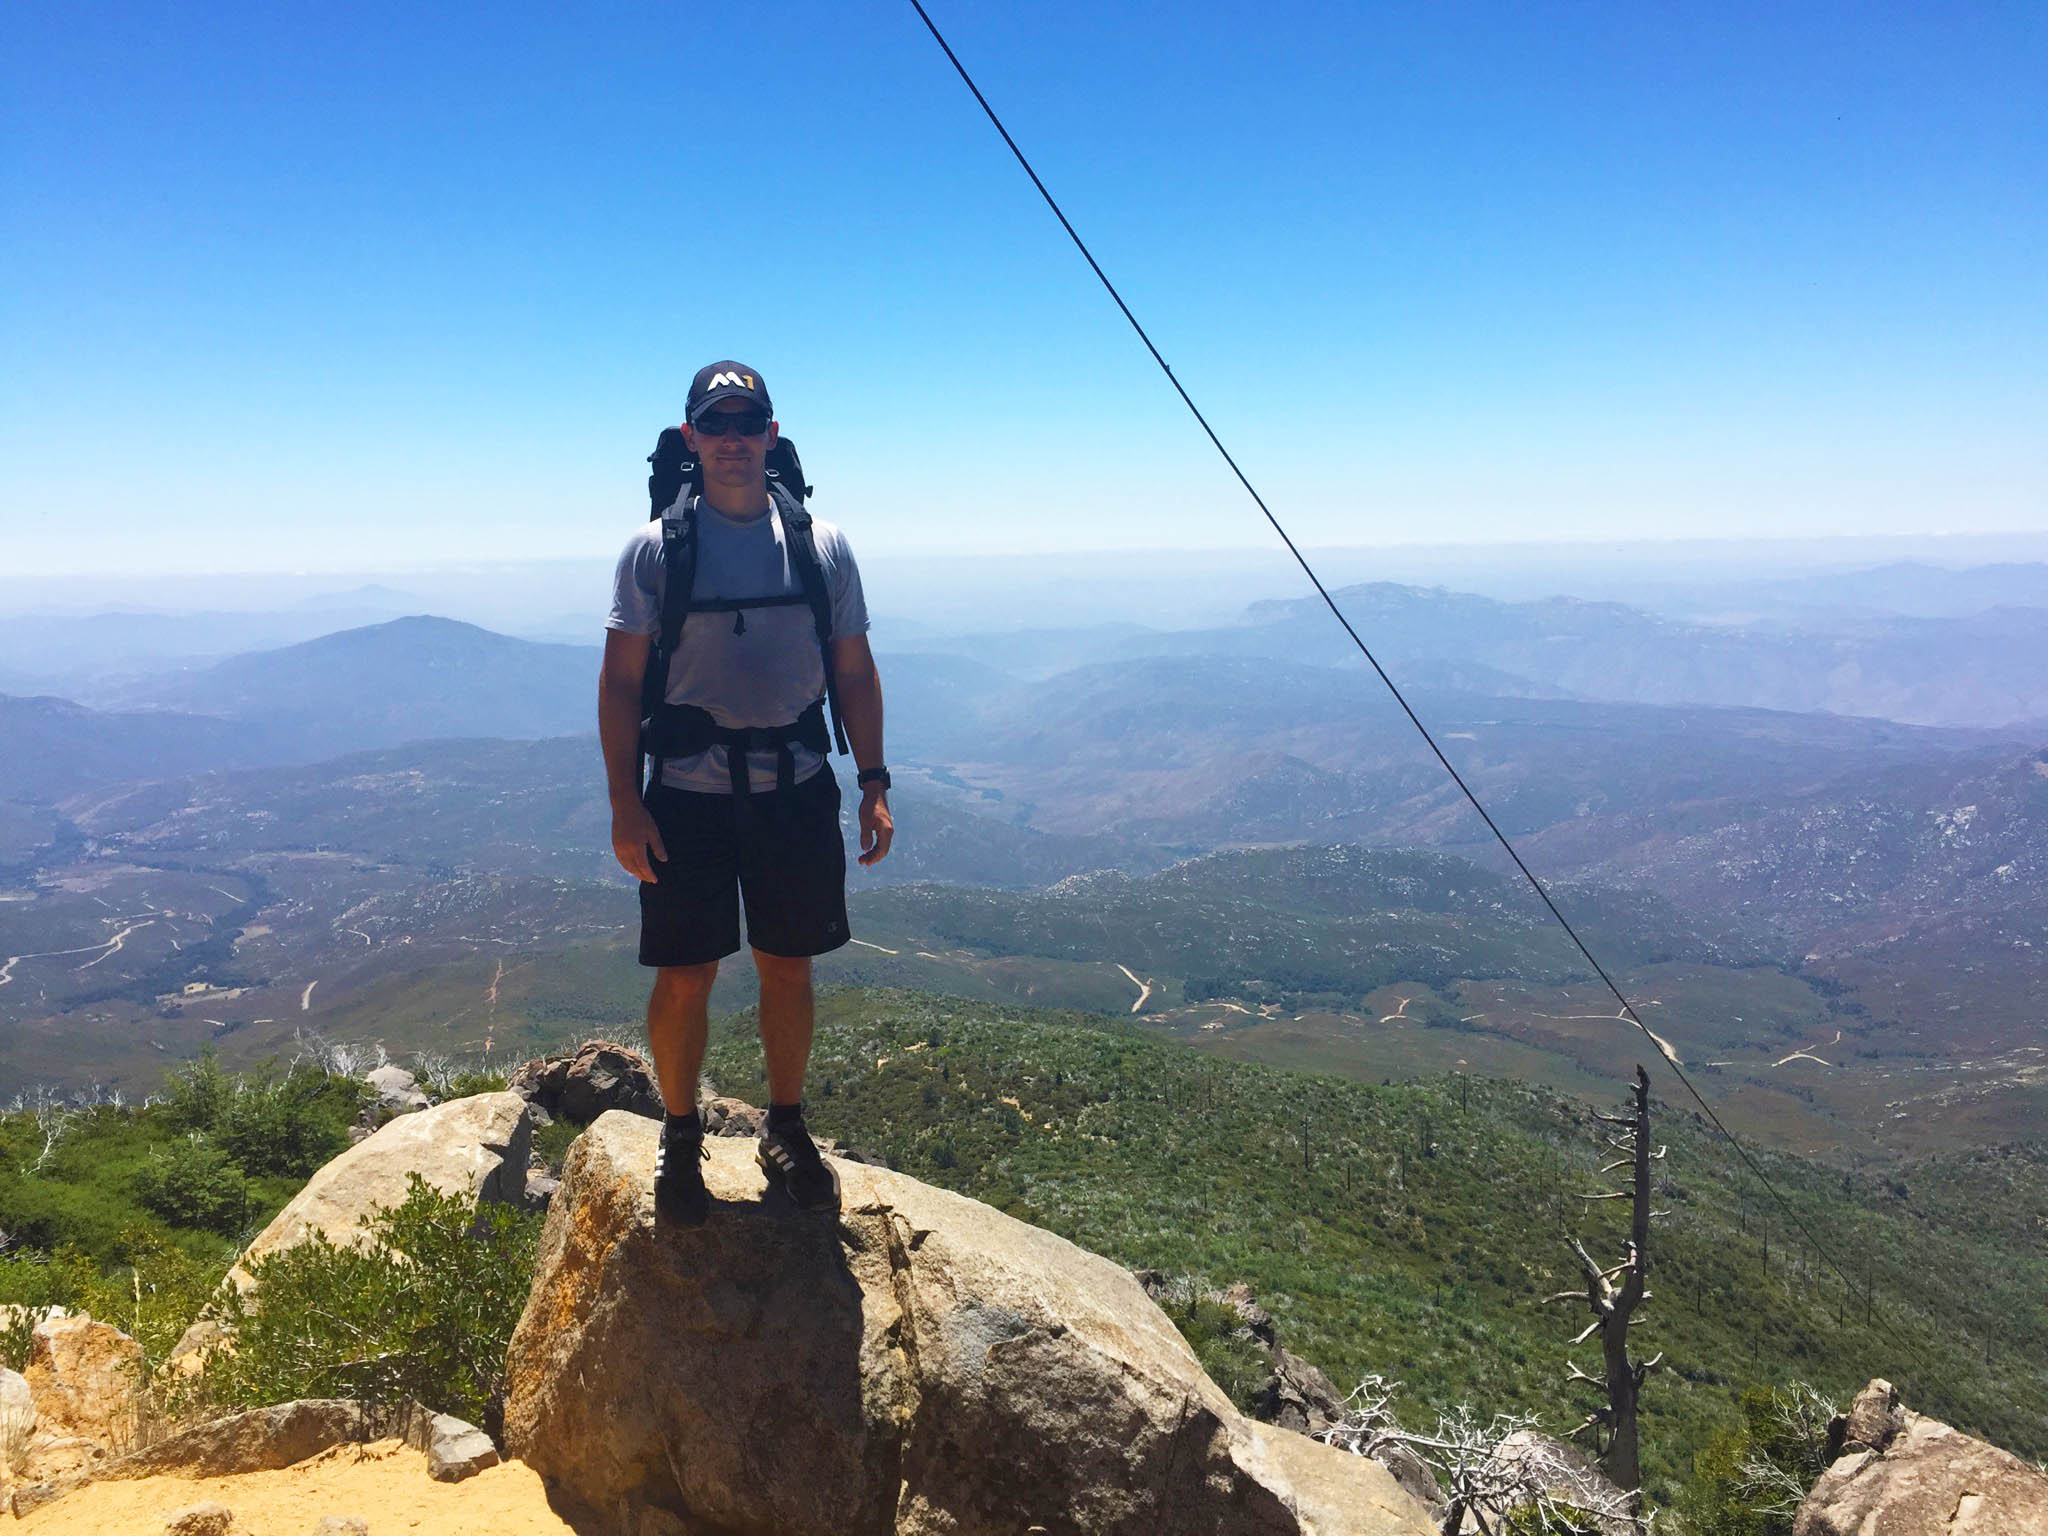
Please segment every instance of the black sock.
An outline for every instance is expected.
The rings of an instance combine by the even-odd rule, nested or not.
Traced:
[[[699,1113],[694,1110],[687,1115],[678,1115],[671,1113],[665,1114],[663,1135],[667,1137],[686,1136],[701,1136],[703,1132],[702,1120]]]
[[[770,1104],[767,1115],[767,1128],[771,1130],[781,1129],[793,1124],[802,1124],[803,1105],[800,1101],[792,1104]]]

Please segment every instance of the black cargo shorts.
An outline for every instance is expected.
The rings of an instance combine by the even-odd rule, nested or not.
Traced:
[[[731,794],[688,791],[657,785],[644,797],[668,857],[653,863],[657,881],[639,885],[642,918],[639,959],[645,967],[700,965],[736,953],[741,946],[740,911],[744,905],[747,943],[777,957],[810,957],[842,947],[849,937],[845,897],[845,848],[839,821],[840,791],[829,763],[786,794],[778,790],[750,795],[742,808]]]

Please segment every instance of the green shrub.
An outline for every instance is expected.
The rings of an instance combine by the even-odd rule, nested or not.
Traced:
[[[473,1214],[467,1199],[442,1194],[413,1174],[406,1199],[396,1208],[379,1208],[371,1221],[369,1248],[340,1247],[320,1236],[260,1259],[253,1268],[255,1305],[229,1300],[223,1320],[237,1331],[236,1350],[210,1358],[201,1388],[222,1407],[250,1407],[321,1395],[387,1401],[406,1394],[498,1433],[505,1353],[529,1288],[540,1224],[538,1216],[488,1202]]]
[[[532,1139],[532,1155],[541,1159],[551,1172],[559,1173],[571,1145],[582,1132],[583,1128],[563,1119],[558,1119],[536,1131]]]
[[[1497,1536],[1602,1536],[1613,1527],[1599,1516],[1562,1502],[1555,1502],[1546,1512],[1527,1507],[1511,1510],[1493,1526]]]
[[[1187,1283],[1169,1289],[1160,1299],[1160,1306],[1193,1350],[1211,1380],[1242,1409],[1249,1410],[1254,1395],[1271,1373],[1271,1363],[1265,1349],[1250,1335],[1237,1309]]]
[[[58,1305],[112,1324],[137,1339],[151,1365],[163,1360],[210,1297],[233,1255],[227,1250],[210,1260],[195,1258],[157,1231],[137,1224],[123,1230],[116,1241],[125,1262],[106,1270],[81,1248],[63,1244],[53,1252],[19,1251],[0,1256],[0,1301],[25,1310],[0,1330],[0,1364],[20,1371],[28,1360],[34,1310]]]
[[[195,1257],[158,1229],[138,1224],[122,1231],[118,1244],[124,1264],[96,1275],[80,1288],[75,1305],[124,1330],[141,1344],[150,1365],[160,1364],[213,1295],[238,1253],[232,1242],[204,1257]]]
[[[151,1213],[173,1225],[226,1234],[236,1233],[246,1218],[250,1198],[243,1174],[226,1153],[195,1130],[155,1150],[135,1181],[135,1198]]]
[[[130,1188],[109,1189],[101,1185],[68,1183],[49,1177],[16,1178],[0,1174],[0,1225],[12,1242],[47,1254],[67,1244],[104,1258],[114,1253],[120,1232],[139,1215]]]
[[[1752,1388],[1741,1395],[1742,1424],[1716,1433],[1694,1457],[1694,1474],[1678,1502],[1688,1536],[1790,1536],[1797,1504],[1825,1468],[1827,1428],[1835,1406],[1809,1385],[1795,1382],[1784,1388]]]
[[[366,1083],[331,1076],[309,1063],[298,1063],[281,1080],[273,1077],[268,1067],[243,1078],[239,1089],[222,1103],[213,1126],[214,1138],[250,1174],[305,1178],[348,1147],[348,1128],[372,1092]]]
[[[488,1070],[472,1070],[454,1073],[443,1082],[433,1085],[441,1102],[487,1093],[504,1091],[509,1084],[505,1073]]]
[[[160,1115],[173,1130],[210,1132],[217,1126],[225,1106],[236,1090],[236,1080],[221,1067],[217,1050],[209,1044],[184,1068],[166,1070]]]
[[[76,1310],[85,1291],[98,1278],[98,1267],[82,1250],[66,1245],[52,1252],[19,1249],[0,1256],[0,1302],[24,1309],[0,1329],[0,1365],[18,1371],[26,1369],[35,1319],[34,1310],[58,1305]]]

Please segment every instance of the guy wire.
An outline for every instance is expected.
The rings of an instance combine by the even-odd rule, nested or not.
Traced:
[[[1670,1050],[1648,1028],[1632,1004],[1568,920],[1455,767],[1335,601],[1311,565],[1217,435],[1093,255],[920,1],[908,1],[1113,301],[1232,472],[1276,532],[1328,608],[1539,898],[1618,1002],[1623,1016],[1651,1042],[1657,1053],[1793,1225],[1853,1293],[1855,1283],[1690,1080]],[[1905,1342],[1887,1327],[1884,1331],[1902,1348]]]

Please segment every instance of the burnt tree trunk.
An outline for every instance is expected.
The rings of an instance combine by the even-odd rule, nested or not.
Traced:
[[[1639,1364],[1630,1360],[1627,1337],[1633,1313],[1652,1295],[1647,1288],[1652,1187],[1649,1163],[1664,1156],[1662,1148],[1652,1152],[1649,1133],[1649,1083],[1646,1071],[1638,1065],[1627,1116],[1596,1118],[1620,1130],[1608,1143],[1620,1156],[1601,1170],[1604,1174],[1626,1167],[1631,1173],[1631,1188],[1582,1197],[1591,1200],[1628,1199],[1631,1205],[1630,1237],[1621,1263],[1603,1268],[1575,1238],[1570,1243],[1585,1276],[1586,1290],[1560,1293],[1551,1300],[1585,1300],[1594,1318],[1573,1342],[1580,1343],[1598,1333],[1603,1359],[1603,1376],[1588,1376],[1573,1365],[1569,1380],[1591,1384],[1605,1394],[1606,1404],[1593,1410],[1572,1434],[1595,1431],[1600,1469],[1616,1486],[1633,1493],[1641,1487],[1637,1410],[1643,1381],[1662,1360],[1661,1354]]]

